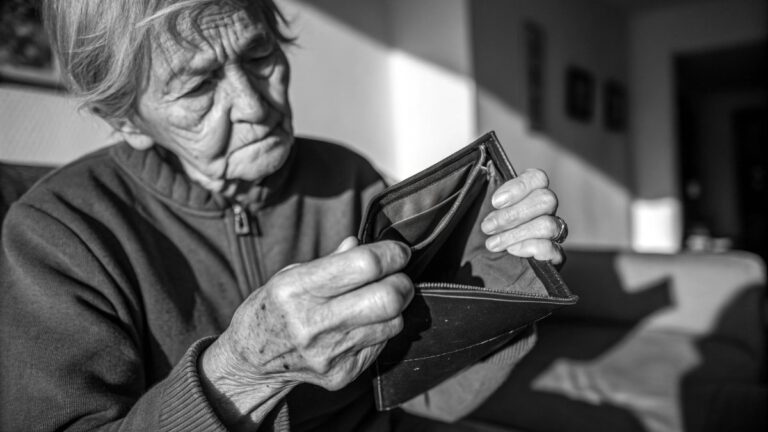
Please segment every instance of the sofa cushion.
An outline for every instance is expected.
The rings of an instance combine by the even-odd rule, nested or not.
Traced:
[[[762,309],[765,302],[765,277],[762,261],[755,256],[745,253],[653,255],[613,252],[568,251],[569,262],[562,275],[571,289],[582,298],[580,303],[569,310],[563,310],[540,323],[539,342],[495,394],[472,415],[477,421],[532,431],[641,430],[653,432],[688,430],[762,430],[766,426],[765,337]]]

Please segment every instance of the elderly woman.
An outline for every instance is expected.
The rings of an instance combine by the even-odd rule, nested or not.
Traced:
[[[387,341],[403,328],[401,314],[413,295],[412,283],[401,271],[409,259],[409,249],[396,241],[358,246],[354,238],[364,206],[384,183],[364,159],[339,146],[293,137],[288,92],[289,66],[282,46],[291,40],[280,31],[281,15],[271,0],[46,0],[45,17],[66,80],[85,107],[111,124],[124,142],[86,156],[47,177],[10,210],[4,228],[0,317],[1,430],[119,429],[124,430],[204,430],[281,428],[347,431],[395,428],[395,420],[374,410],[367,369]],[[563,257],[554,243],[556,200],[542,171],[529,171],[495,191],[496,209],[487,218],[488,248],[560,263]],[[470,371],[475,379],[510,368],[479,365]]]

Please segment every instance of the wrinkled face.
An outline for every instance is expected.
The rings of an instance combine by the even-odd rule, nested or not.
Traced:
[[[293,142],[291,112],[288,97],[289,67],[284,53],[266,24],[252,20],[244,11],[212,7],[202,14],[199,21],[202,38],[191,29],[182,33],[195,47],[181,46],[169,35],[154,43],[150,75],[147,86],[138,99],[138,114],[133,123],[141,132],[178,156],[188,174],[209,189],[218,191],[240,180],[258,182],[279,169],[286,160]]]

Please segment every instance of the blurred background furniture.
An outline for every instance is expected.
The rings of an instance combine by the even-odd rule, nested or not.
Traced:
[[[569,250],[567,263],[562,273],[571,290],[582,298],[578,305],[561,310],[539,323],[539,343],[491,399],[473,414],[471,421],[500,430],[543,431],[764,431],[767,425],[768,391],[766,376],[765,266],[756,255],[740,252],[710,253],[646,254],[617,251],[595,251]]]

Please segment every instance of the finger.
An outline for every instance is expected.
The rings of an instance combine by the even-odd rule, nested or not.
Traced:
[[[290,264],[283,268],[279,270],[276,274],[276,275],[282,273],[298,266],[302,264],[300,263],[292,263],[294,264]]]
[[[548,215],[544,215],[536,218],[515,228],[490,236],[486,241],[486,248],[492,252],[499,252],[507,249],[516,243],[530,239],[541,239],[552,240],[559,235],[559,226],[554,216]]]
[[[327,306],[333,308],[333,314],[340,319],[344,328],[352,328],[390,320],[400,315],[413,298],[414,290],[412,281],[404,273],[396,273],[381,280],[334,298]]]
[[[311,261],[284,273],[283,276],[294,278],[293,283],[304,288],[314,295],[324,297],[335,297],[366,284],[376,281],[403,269],[410,258],[410,248],[403,243],[392,241],[382,241],[355,247],[345,251],[333,254]]]
[[[359,242],[357,238],[353,236],[349,236],[342,240],[342,241],[335,251],[331,254],[337,254],[351,249],[357,246]]]
[[[401,332],[404,326],[404,320],[400,314],[394,318],[387,321],[372,324],[350,330],[345,336],[343,343],[339,348],[346,353],[356,353],[364,349],[384,343]]]
[[[549,179],[544,171],[537,169],[530,169],[525,171],[517,177],[506,182],[495,191],[492,198],[492,205],[498,209],[513,205],[521,200],[533,191],[537,189],[547,188],[549,184]]]
[[[564,260],[564,254],[559,244],[555,243],[550,240],[544,239],[529,239],[511,245],[507,250],[510,254],[524,258],[532,257],[538,260],[545,261],[549,261],[555,265],[560,265]]]
[[[555,213],[558,206],[558,201],[556,195],[550,189],[536,189],[520,201],[514,205],[495,210],[491,212],[486,216],[481,225],[482,231],[487,234],[495,234],[515,228],[540,216]]]

